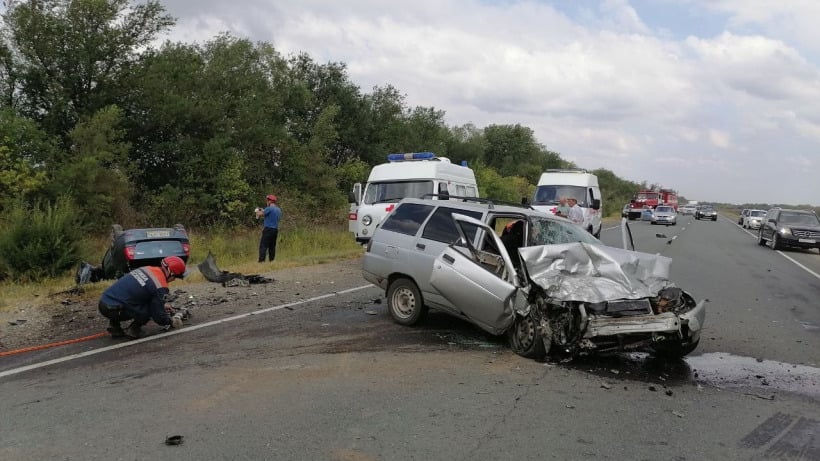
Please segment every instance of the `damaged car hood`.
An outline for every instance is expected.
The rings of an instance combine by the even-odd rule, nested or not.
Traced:
[[[584,243],[569,243],[527,247],[518,249],[528,274],[532,281],[544,289],[549,297],[557,301],[576,301],[596,303],[617,299],[638,299],[656,296],[661,289],[674,285],[669,279],[671,258],[599,245]]]

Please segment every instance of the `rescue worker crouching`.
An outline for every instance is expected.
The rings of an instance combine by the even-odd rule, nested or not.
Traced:
[[[139,267],[122,277],[104,291],[99,302],[99,312],[109,320],[110,325],[108,330],[113,338],[127,336],[135,339],[142,335],[142,328],[149,319],[162,326],[177,328],[182,326],[182,319],[170,317],[173,312],[172,306],[164,301],[169,294],[168,283],[178,278],[183,278],[186,274],[186,264],[181,258],[174,256],[163,258],[160,267]],[[119,322],[133,320],[125,332]]]

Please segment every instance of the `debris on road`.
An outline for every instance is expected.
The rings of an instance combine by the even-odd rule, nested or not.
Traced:
[[[221,283],[224,287],[248,286],[252,284],[256,284],[269,283],[275,281],[271,278],[265,277],[256,274],[250,275],[246,275],[239,273],[224,271],[220,270],[216,264],[215,256],[209,251],[206,259],[197,266],[201,274],[210,282]]]

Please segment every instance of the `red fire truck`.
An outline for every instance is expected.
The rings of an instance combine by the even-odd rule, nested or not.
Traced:
[[[628,219],[632,220],[641,218],[642,211],[647,208],[654,209],[659,205],[668,205],[673,207],[677,211],[678,205],[676,192],[671,189],[657,189],[653,190],[641,190],[637,192],[630,204],[628,215]]]

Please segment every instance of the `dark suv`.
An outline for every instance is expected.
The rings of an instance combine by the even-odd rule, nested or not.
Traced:
[[[696,220],[706,219],[710,219],[713,221],[717,221],[717,212],[712,206],[707,205],[700,207],[696,210],[695,215]]]
[[[759,245],[764,245],[768,243],[771,248],[777,250],[787,247],[791,247],[807,249],[820,248],[820,220],[814,212],[810,211],[775,208],[768,211],[764,222],[759,229],[758,238]]]

